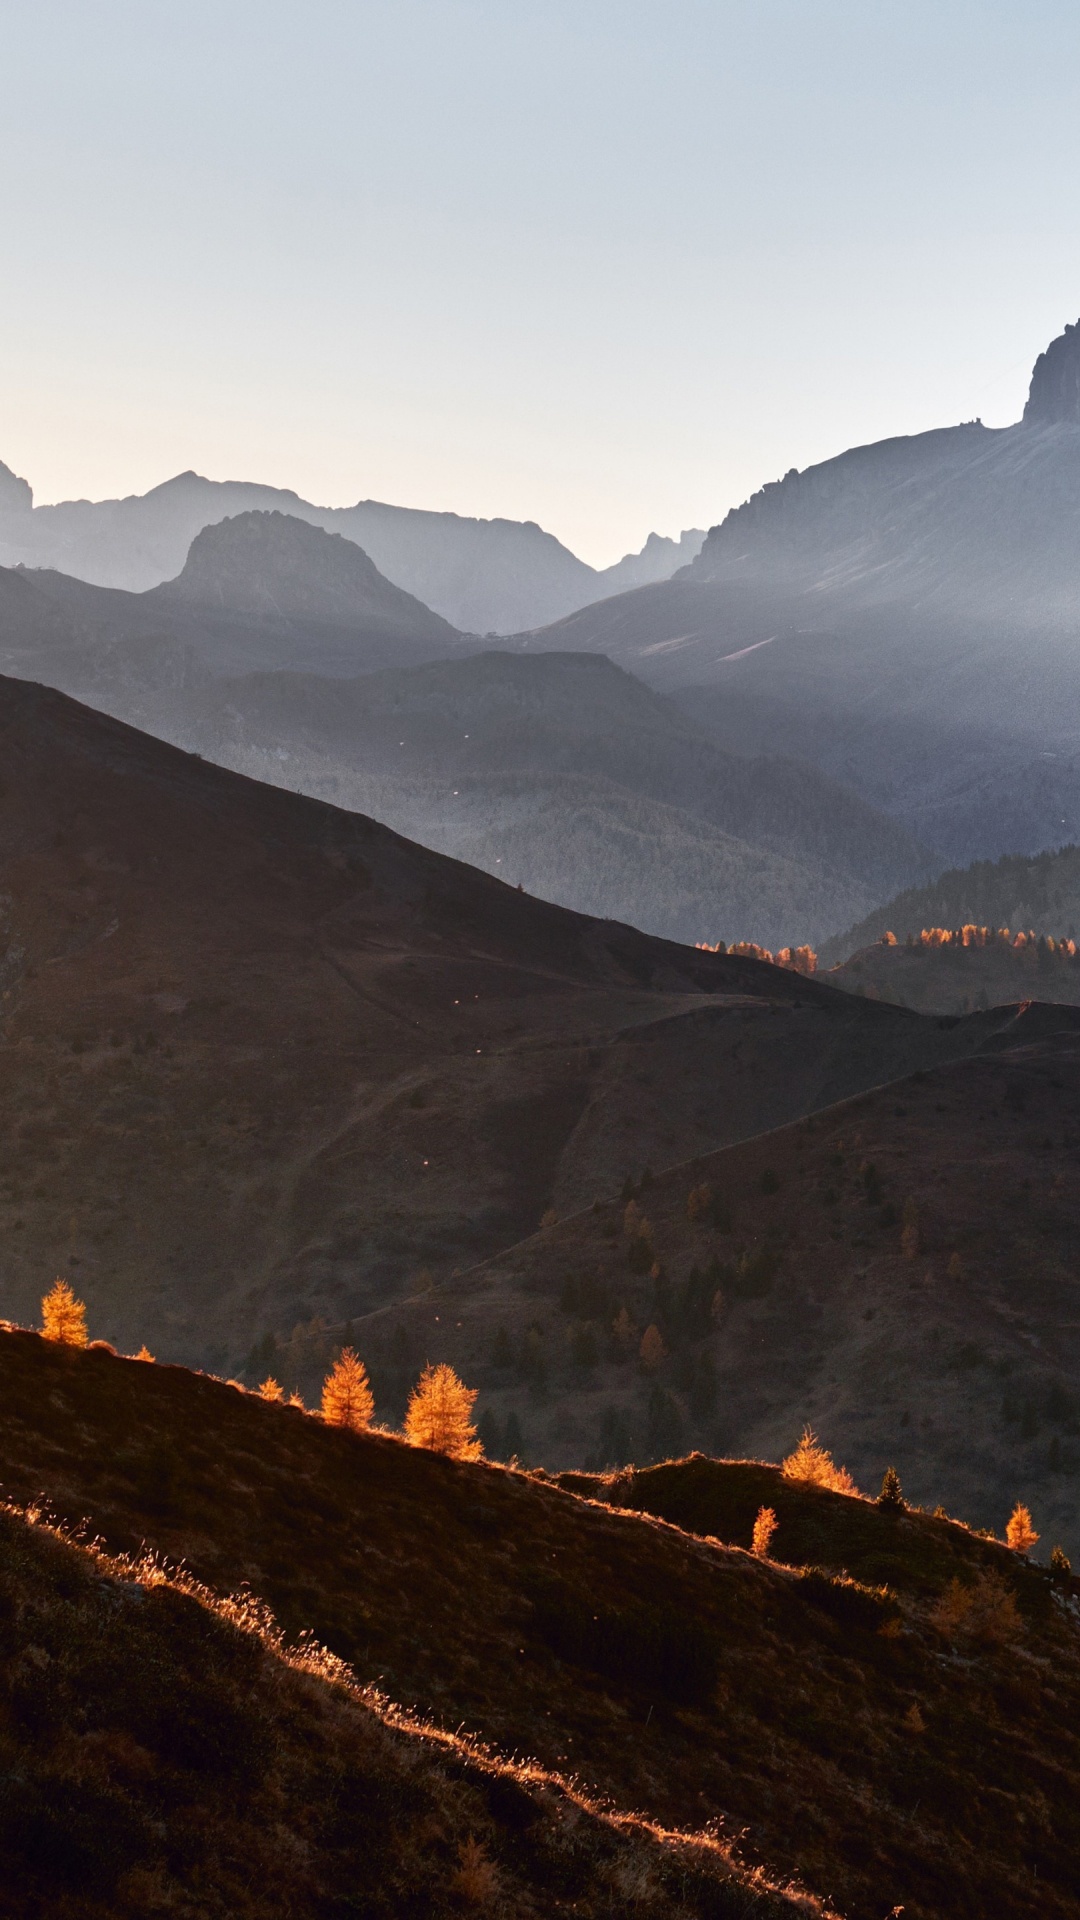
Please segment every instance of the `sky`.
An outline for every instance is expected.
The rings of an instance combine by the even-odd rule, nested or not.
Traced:
[[[0,203],[4,296],[0,304],[0,458],[33,483],[37,501],[138,493],[182,470],[291,487],[322,505],[364,499],[537,521],[597,566],[639,547],[649,532],[710,525],[765,481],[861,442],[977,417],[997,426],[1019,417],[1034,356],[1080,312],[1080,7],[1040,0],[307,0],[0,0]]]

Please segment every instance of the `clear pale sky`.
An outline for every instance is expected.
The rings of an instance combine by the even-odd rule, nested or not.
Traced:
[[[1034,355],[1080,311],[1080,6],[1036,0],[352,0],[0,0],[0,458],[31,480],[38,500],[137,493],[182,469],[290,486],[324,505],[364,498],[537,520],[597,565],[639,545],[649,531],[710,524],[764,481],[859,442],[980,415],[993,425],[1019,417]]]

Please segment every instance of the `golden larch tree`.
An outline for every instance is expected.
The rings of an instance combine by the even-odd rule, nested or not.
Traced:
[[[78,1300],[65,1280],[58,1277],[53,1287],[42,1299],[43,1333],[46,1338],[62,1343],[80,1347],[86,1346],[88,1339],[85,1304]]]
[[[778,1524],[777,1515],[772,1507],[762,1506],[759,1510],[754,1523],[752,1539],[752,1551],[757,1557],[769,1558],[770,1545]]]
[[[404,1431],[410,1445],[429,1448],[459,1459],[473,1460],[482,1457],[483,1447],[471,1422],[472,1409],[477,1397],[477,1390],[467,1388],[447,1363],[426,1367],[410,1397],[406,1413]]]
[[[1036,1545],[1040,1536],[1033,1526],[1030,1510],[1024,1504],[1017,1502],[1008,1522],[1006,1532],[1006,1540],[1009,1547],[1018,1553],[1026,1554]]]
[[[352,1349],[345,1347],[327,1375],[322,1390],[321,1413],[325,1421],[359,1431],[368,1428],[374,1412],[374,1400],[365,1366]]]
[[[821,1445],[811,1427],[807,1426],[796,1449],[783,1461],[781,1471],[785,1478],[817,1485],[833,1491],[850,1494],[858,1491],[846,1468],[836,1466],[828,1450]]]

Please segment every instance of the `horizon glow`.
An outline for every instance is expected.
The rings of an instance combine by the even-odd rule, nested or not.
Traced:
[[[764,482],[860,443],[977,416],[996,426],[1019,418],[1034,357],[1080,310],[1080,14],[1062,4],[760,0],[338,0],[96,1],[1,2],[0,147],[8,293],[1,322],[0,456],[46,500],[138,494],[184,470],[281,486],[326,506],[368,498],[489,517],[536,520],[593,564],[606,565],[656,532],[710,525]]]

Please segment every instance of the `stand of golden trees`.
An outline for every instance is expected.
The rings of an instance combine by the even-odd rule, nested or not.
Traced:
[[[809,945],[793,947],[785,946],[775,952],[755,943],[742,941],[728,944],[722,940],[715,943],[701,942],[694,943],[698,950],[738,957],[747,957],[784,968],[806,976],[812,976],[817,970],[818,959],[816,951]]]

